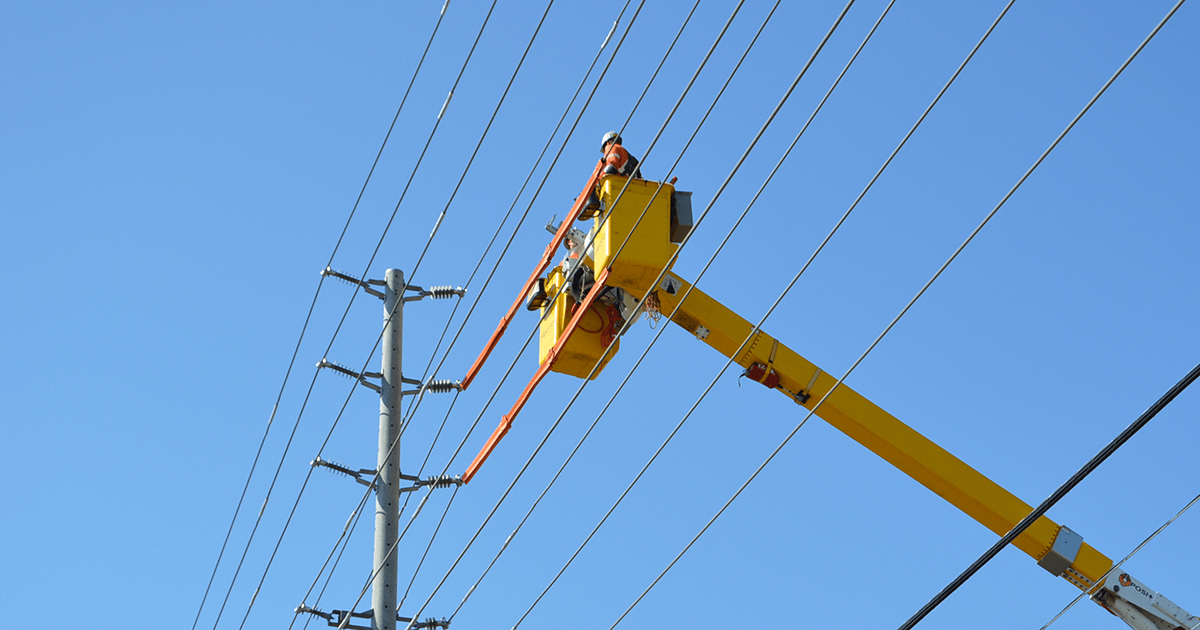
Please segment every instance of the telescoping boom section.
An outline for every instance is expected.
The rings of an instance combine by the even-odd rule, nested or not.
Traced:
[[[670,270],[674,252],[691,226],[690,197],[667,184],[615,176],[595,177],[588,181],[602,203],[587,239],[593,247],[576,247],[578,262],[593,285],[573,295],[567,290],[581,274],[569,264],[554,268],[542,283],[547,288],[541,304],[539,371],[516,405],[501,423],[464,477],[472,477],[506,432],[532,390],[549,370],[594,379],[620,347],[613,333],[631,315],[629,304],[641,311],[651,307],[745,369],[746,376],[789,397],[940,496],[995,533],[1004,536],[1033,510],[1031,506],[849,387],[828,374],[765,331],[756,331],[751,323]],[[1124,572],[1112,571],[1112,560],[1085,542],[1080,535],[1042,515],[1011,543],[1045,569],[1091,595],[1092,599],[1135,628],[1161,630],[1200,628],[1200,620]],[[555,247],[567,227],[566,221],[556,236]]]

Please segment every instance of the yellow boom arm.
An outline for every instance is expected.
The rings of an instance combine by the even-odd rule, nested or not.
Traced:
[[[915,479],[997,534],[1003,536],[1032,511],[1032,507],[870,401],[843,383],[816,410],[816,415]],[[775,388],[811,411],[837,380],[762,330],[742,347],[742,342],[752,334],[754,325],[669,271],[656,290],[663,314],[671,314],[671,320],[747,370],[750,377]],[[1113,564],[1110,559],[1083,542],[1073,560],[1060,574],[1081,589],[1089,590]],[[1041,560],[1052,548],[1061,527],[1043,515],[1012,543],[1036,560]]]
[[[592,268],[595,285],[579,305],[565,290],[540,307],[544,315],[540,325],[540,371],[467,472],[469,479],[508,429],[517,411],[547,370],[594,379],[619,347],[612,339],[621,317],[631,317],[630,304],[643,309],[656,298],[659,310],[677,324],[745,369],[748,377],[785,394],[1002,537],[1033,511],[1029,505],[844,384],[833,389],[837,380],[771,336],[670,271],[671,255],[691,228],[690,193],[676,193],[672,185],[613,176],[592,179],[603,209],[593,225],[594,249],[577,255]],[[1011,542],[1054,575],[1063,577],[1134,628],[1152,630],[1200,627],[1200,620],[1125,573],[1108,575],[1114,562],[1087,544],[1076,533],[1042,516]],[[543,282],[552,293],[570,281],[558,267]],[[608,297],[607,307],[596,299],[606,286],[623,293]]]

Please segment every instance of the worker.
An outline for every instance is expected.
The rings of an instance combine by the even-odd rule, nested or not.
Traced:
[[[641,171],[638,167],[639,161],[625,150],[622,144],[622,139],[616,131],[609,131],[602,137],[602,150],[605,174],[612,174],[642,179]]]
[[[638,160],[627,152],[621,144],[622,140],[617,131],[609,131],[602,137],[602,158],[599,165],[602,169],[602,175],[615,175],[642,179]],[[601,212],[600,199],[593,189],[589,194],[586,204],[578,218],[582,220],[591,219]]]

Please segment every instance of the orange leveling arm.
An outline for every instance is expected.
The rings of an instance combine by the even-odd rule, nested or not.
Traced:
[[[500,423],[462,476],[464,483],[469,483],[473,477],[511,427],[514,419],[528,400],[533,391],[551,369],[563,347],[571,335],[577,328],[582,317],[591,307],[600,293],[604,290],[610,270],[606,269],[602,271],[582,303],[578,304],[569,323],[531,380],[508,413],[502,419]]]
[[[560,226],[541,259],[514,302],[500,321],[497,328],[461,382],[462,388],[466,390],[506,330],[514,315],[537,280],[550,264],[555,252],[587,203],[602,175],[604,163],[602,159],[597,164],[582,193],[576,198],[571,210]]]

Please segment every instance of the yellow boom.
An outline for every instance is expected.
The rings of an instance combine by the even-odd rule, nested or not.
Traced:
[[[588,269],[594,282],[587,294],[558,291],[579,275],[573,264],[555,268],[539,285],[547,288],[530,295],[530,309],[541,308],[539,371],[463,477],[471,478],[512,424],[513,418],[546,372],[552,371],[595,379],[619,347],[614,337],[622,321],[653,304],[674,322],[745,369],[746,376],[791,398],[996,533],[1003,536],[1033,511],[1029,505],[844,384],[833,389],[837,380],[766,332],[755,332],[752,324],[670,271],[671,257],[691,227],[690,193],[677,193],[670,184],[612,176],[592,177],[603,210],[594,220],[591,249],[577,242],[572,256]],[[1194,629],[1200,626],[1200,620],[1127,574],[1108,575],[1114,563],[1072,531],[1042,516],[1011,542],[1053,575],[1063,577],[1132,627],[1150,630]],[[576,229],[575,241],[583,240]]]

